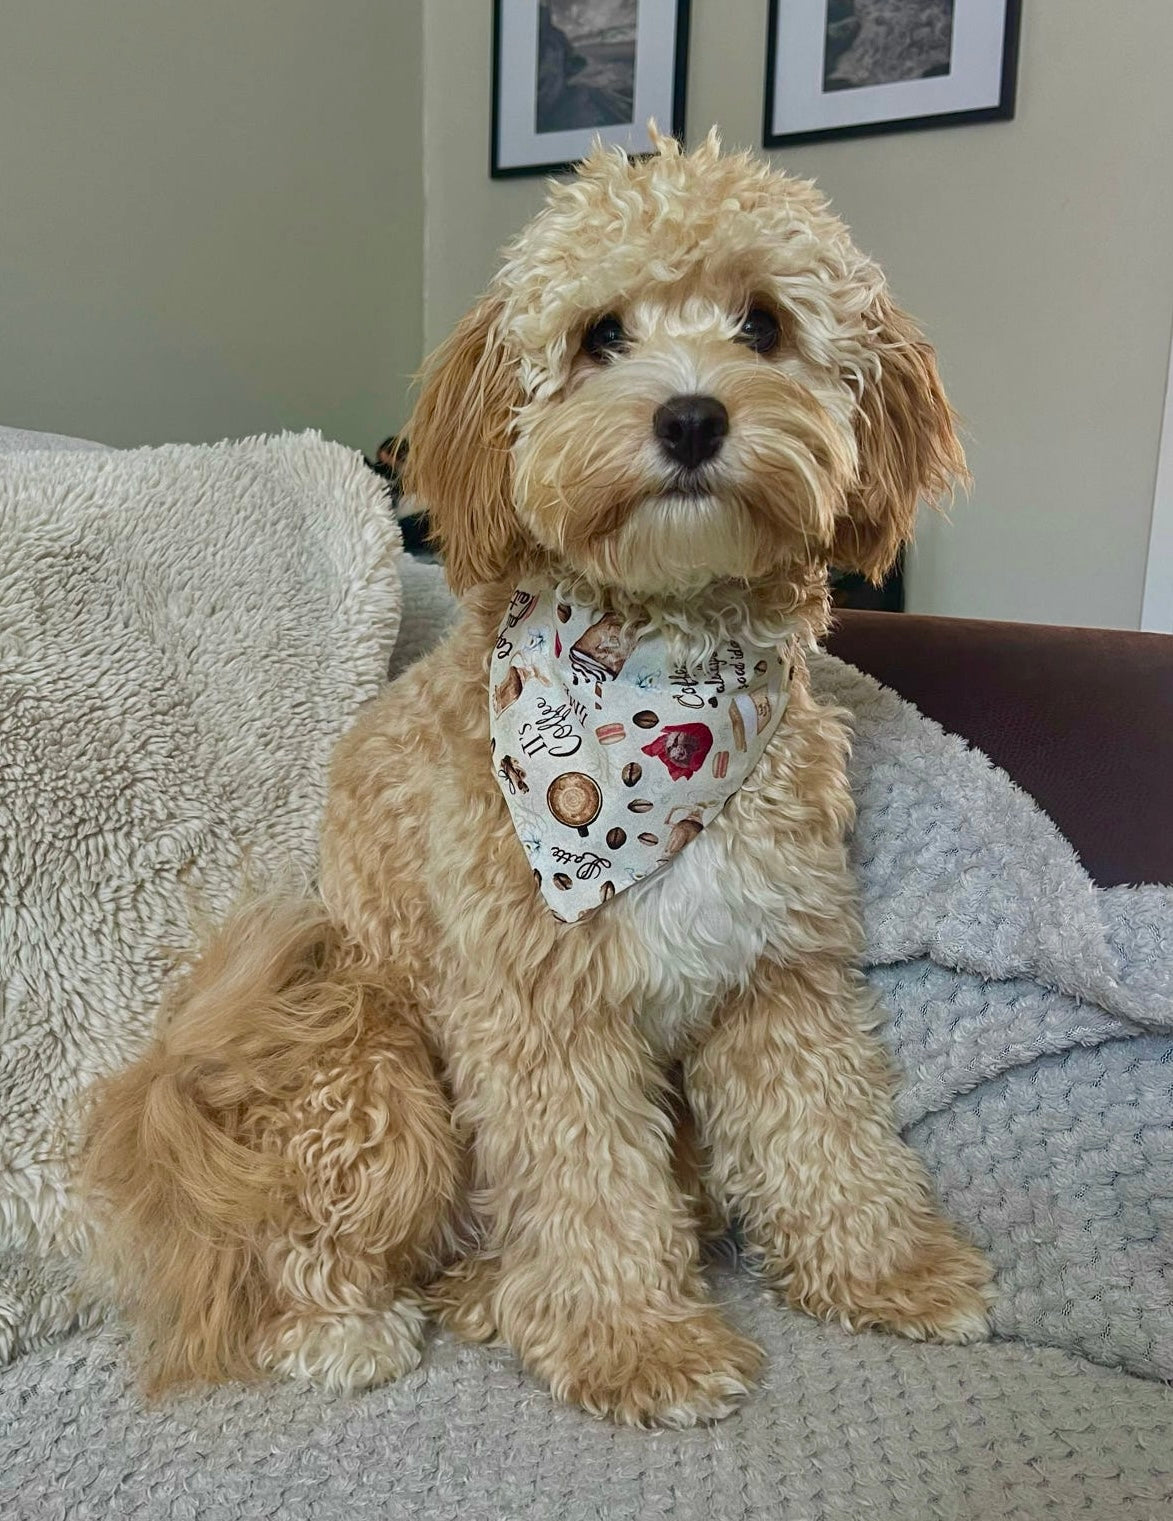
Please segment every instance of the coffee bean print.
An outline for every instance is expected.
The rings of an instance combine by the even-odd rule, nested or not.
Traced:
[[[602,882],[600,890],[600,896],[602,903],[610,900],[615,894],[615,888],[613,883],[609,880]]]
[[[650,832],[643,832],[639,834],[638,839],[642,844],[649,846],[655,846],[659,844],[658,836]]]
[[[540,889],[542,881],[541,873],[538,870],[534,869],[533,874],[535,885]]]
[[[569,875],[562,873],[556,873],[553,878],[553,884],[561,890],[568,890],[572,885],[572,880]]]
[[[607,847],[613,850],[619,850],[626,843],[627,837],[625,830],[620,827],[616,826],[607,831],[606,838]]]
[[[561,623],[565,623],[570,619],[572,611],[571,606],[565,603],[559,603],[557,606],[557,615],[558,619]]]
[[[630,787],[636,785],[642,777],[642,767],[638,762],[632,761],[625,765],[621,774],[624,785]]]
[[[760,676],[766,674],[768,667],[766,661],[762,660],[755,663],[754,672]]]
[[[654,806],[653,802],[642,798],[635,798],[628,805],[629,811],[639,814],[650,812]]]
[[[655,727],[659,721],[658,716],[653,712],[649,710],[642,710],[634,714],[633,719],[634,724],[639,727],[645,729],[649,729]]]

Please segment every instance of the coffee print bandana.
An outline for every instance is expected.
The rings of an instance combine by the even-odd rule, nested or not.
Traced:
[[[512,595],[490,666],[490,727],[495,774],[541,893],[559,919],[577,921],[626,888],[664,868],[710,823],[750,774],[777,728],[788,699],[792,651],[723,640],[703,667],[692,669],[673,663],[662,635],[633,633],[618,615],[560,599],[548,585],[520,586]]]

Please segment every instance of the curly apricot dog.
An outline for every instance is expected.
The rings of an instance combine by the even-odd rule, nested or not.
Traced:
[[[804,653],[826,628],[828,564],[881,576],[910,532],[918,500],[946,492],[965,467],[931,350],[816,190],[746,155],[722,156],[715,135],[689,156],[668,139],[644,162],[598,149],[511,246],[489,291],[432,359],[411,428],[410,489],[429,511],[464,611],[453,633],[370,706],[336,751],[322,838],[320,903],[251,905],[232,918],[169,1001],[153,1049],[95,1095],[85,1161],[88,1185],[107,1211],[109,1252],[156,1384],[276,1370],[355,1390],[415,1365],[429,1309],[465,1336],[503,1339],[557,1397],[630,1423],[684,1424],[724,1416],[748,1390],[761,1354],[708,1302],[698,1262],[701,1217],[733,1220],[788,1304],[847,1326],[959,1341],[985,1335],[988,1267],[936,1212],[919,1159],[896,1137],[875,1005],[856,967],[862,942],[844,841],[852,818],[844,718],[811,697]]]

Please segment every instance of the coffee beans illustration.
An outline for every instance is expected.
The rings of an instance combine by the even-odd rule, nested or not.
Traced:
[[[629,811],[639,814],[646,813],[653,810],[654,804],[649,800],[641,798],[635,798],[628,805]]]
[[[565,873],[556,873],[552,879],[555,886],[562,890],[568,890],[572,885],[572,879]]]
[[[565,603],[559,603],[557,606],[557,617],[560,622],[565,623],[569,620],[572,611],[571,606]]]
[[[626,842],[627,836],[625,830],[620,827],[616,826],[607,831],[606,838],[606,843],[609,848],[613,850],[619,850]]]
[[[605,902],[612,898],[615,894],[615,888],[613,883],[609,880],[602,882],[600,890],[600,895],[601,901]]]
[[[641,832],[638,837],[639,841],[648,846],[655,846],[659,843],[658,836],[650,832]]]
[[[621,774],[624,785],[630,787],[636,785],[642,777],[642,767],[638,762],[632,761],[624,766]]]
[[[655,727],[659,721],[657,715],[653,712],[649,710],[642,710],[634,714],[633,721],[639,728],[648,729]]]

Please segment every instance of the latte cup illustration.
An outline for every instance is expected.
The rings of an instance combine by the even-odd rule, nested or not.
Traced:
[[[730,718],[736,748],[743,753],[747,748],[748,739],[761,733],[769,723],[772,711],[768,692],[738,692],[730,701]]]
[[[583,772],[570,771],[558,775],[549,785],[546,801],[550,813],[559,822],[569,828],[576,829],[581,836],[587,837],[589,825],[597,818],[602,807],[602,793],[596,782]]]
[[[615,679],[619,675],[637,643],[637,634],[629,627],[625,628],[624,619],[617,613],[607,613],[588,628],[570,649],[571,666],[579,676],[589,681],[598,682]]]

